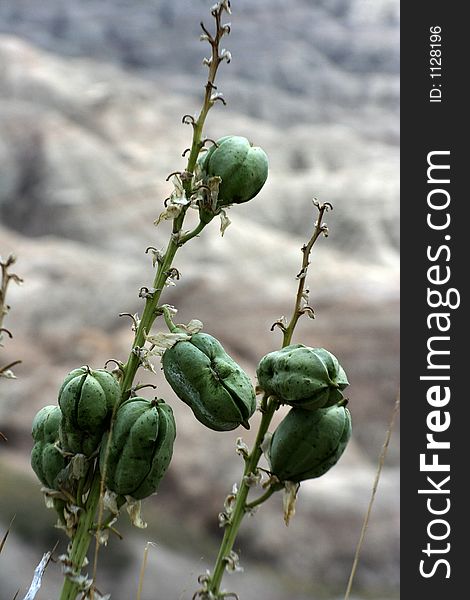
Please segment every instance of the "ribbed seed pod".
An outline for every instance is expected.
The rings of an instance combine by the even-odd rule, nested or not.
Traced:
[[[68,374],[59,390],[59,405],[63,415],[60,427],[60,439],[64,449],[74,453],[82,453],[89,455],[96,449],[108,424],[111,413],[116,402],[120,401],[121,395],[119,384],[112,374],[105,370],[92,370],[87,366],[74,370]]]
[[[351,436],[351,418],[348,409],[343,406],[334,406],[314,411],[308,411],[293,407],[276,429],[271,439],[269,453],[272,473],[277,476],[280,481],[300,482],[309,479],[320,477],[336,464],[343,453]]]
[[[103,433],[102,431],[96,432],[84,431],[80,431],[75,428],[71,421],[62,416],[62,418],[59,429],[59,438],[61,447],[68,452],[75,454],[83,454],[89,457],[91,455],[96,451],[101,441]]]
[[[241,368],[226,352],[218,340],[205,333],[193,334],[190,340],[179,341],[164,353],[162,360],[163,371],[167,380],[179,398],[190,406],[196,418],[208,428],[218,431],[232,430],[241,425],[249,429],[248,419],[253,415],[256,408],[255,390],[248,376]]]
[[[298,343],[265,355],[261,360],[257,369],[257,374],[259,385],[266,393],[277,396],[281,402],[304,409],[313,410],[334,405],[344,398],[342,392],[349,384],[346,374],[335,356],[323,348],[311,348]]]
[[[127,399],[119,408],[116,414],[106,468],[106,484],[109,489],[120,495],[129,495],[136,499],[143,499],[156,492],[159,483],[167,469],[171,460],[176,432],[176,427],[171,407],[161,400],[150,401],[141,397]],[[104,434],[100,454],[100,470],[104,472],[109,433]]]
[[[266,181],[268,174],[268,157],[260,147],[254,147],[246,138],[239,136],[225,136],[217,140],[217,145],[212,146],[199,160],[203,176],[208,177],[218,176],[222,179],[219,189],[217,207],[219,208],[233,204],[243,203],[251,199],[258,194]]]
[[[57,405],[49,405],[40,409],[33,419],[32,428],[32,436],[35,442],[49,442],[54,443],[58,438],[58,431],[61,418],[62,415],[60,409]]]
[[[59,406],[45,406],[36,415],[33,421],[32,434],[35,443],[32,449],[31,456],[31,465],[35,473],[42,484],[51,489],[57,489],[57,480],[59,475],[66,465],[66,460],[57,445],[59,434],[59,425],[61,418],[61,412]]]

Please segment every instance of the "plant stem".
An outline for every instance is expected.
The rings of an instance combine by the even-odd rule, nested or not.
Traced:
[[[226,527],[224,535],[216,561],[213,573],[210,580],[209,591],[213,593],[216,598],[219,597],[220,586],[223,576],[227,558],[233,548],[238,532],[240,526],[247,509],[246,501],[250,488],[247,482],[247,478],[250,474],[255,473],[257,466],[262,454],[261,445],[268,430],[269,425],[278,406],[278,400],[274,397],[270,397],[267,401],[262,409],[262,417],[253,448],[246,461],[244,472],[239,491],[237,492],[236,503],[229,523]]]
[[[271,485],[264,494],[263,493],[260,497],[255,500],[251,502],[246,504],[246,510],[250,510],[262,504],[263,503],[272,496],[272,494],[277,490]]]
[[[126,363],[122,367],[121,388],[123,401],[129,397],[136,373],[141,363],[140,352],[146,344],[146,336],[150,333],[153,323],[160,312],[159,307],[160,298],[170,273],[177,250],[183,245],[201,232],[210,219],[206,221],[201,220],[197,227],[189,233],[182,234],[183,224],[189,202],[173,221],[172,232],[163,258],[159,261],[153,284],[153,289],[149,290],[141,319],[136,331],[130,353]],[[211,58],[208,62],[209,73],[201,110],[197,119],[189,117],[193,128],[192,142],[185,172],[180,174],[186,199],[189,201],[193,193],[194,179],[193,175],[199,154],[204,144],[202,134],[207,114],[218,98],[213,96],[214,84],[218,68],[224,57],[219,54],[219,45],[221,38],[230,30],[221,24],[222,11],[227,10],[224,3],[219,3],[211,12],[215,19],[216,29],[214,37],[203,28],[211,47]],[[101,474],[98,460],[95,464],[95,470],[92,483],[84,509],[79,515],[77,527],[72,539],[69,557],[75,573],[79,574],[93,535],[89,532],[93,527],[94,519],[97,512],[96,532],[101,529],[104,509],[103,502],[106,474],[106,460],[118,406],[114,406],[108,437],[108,447],[106,451],[103,471]],[[60,600],[74,600],[80,588],[80,584],[67,578],[64,582]],[[93,570],[93,581],[96,577],[99,543],[97,537]],[[0,299],[4,298],[2,281],[2,292]]]
[[[172,234],[163,259],[159,264],[153,285],[154,291],[147,299],[146,303],[138,329],[135,336],[133,346],[127,362],[123,369],[124,375],[121,384],[124,400],[128,396],[136,373],[141,361],[135,350],[143,347],[145,343],[145,335],[149,333],[157,314],[156,310],[174,258],[179,246],[176,240],[176,235]]]
[[[158,314],[159,301],[171,269],[177,250],[188,241],[200,233],[208,222],[200,222],[194,230],[182,236],[182,228],[188,206],[187,204],[173,221],[172,232],[163,258],[159,261],[153,284],[153,288],[148,294],[140,322],[136,332],[127,362],[122,368],[121,388],[123,401],[129,397],[136,373],[141,363],[139,352],[145,345],[146,339]],[[192,142],[184,178],[182,173],[181,178],[186,198],[189,200],[193,192],[194,172],[199,154],[203,146],[202,133],[207,115],[215,100],[212,96],[217,69],[223,58],[219,56],[219,43],[225,31],[220,22],[223,5],[212,12],[216,22],[216,34],[209,37],[212,53],[202,107],[197,120],[192,121],[193,129]],[[92,536],[90,533],[97,510],[97,531],[101,530],[104,509],[102,499],[104,494],[106,474],[106,458],[102,474],[97,460],[93,482],[84,511],[80,514],[77,529],[73,537],[69,558],[78,572],[83,564]],[[60,600],[74,600],[79,590],[78,584],[66,578]],[[112,435],[114,420],[118,409],[115,405],[109,430],[107,456]],[[93,570],[93,581],[96,577],[99,542],[97,537]]]
[[[294,308],[290,322],[284,329],[283,336],[283,347],[290,345],[295,328],[300,317],[305,311],[302,307],[302,302],[305,291],[305,284],[309,263],[310,254],[314,244],[320,235],[327,232],[326,228],[322,223],[322,219],[325,211],[332,208],[330,204],[326,203],[321,205],[316,203],[319,213],[317,221],[316,220],[313,233],[308,243],[302,247],[303,258],[301,269],[297,277],[299,281],[298,290],[296,296]],[[313,313],[313,309],[309,309]]]
[[[194,230],[180,237],[180,245],[182,245],[187,242],[201,233],[204,228],[206,224],[206,223],[200,221],[198,225],[196,226]]]
[[[142,347],[145,342],[145,335],[149,333],[152,325],[157,315],[156,311],[169,271],[178,248],[201,232],[206,224],[201,221],[193,231],[181,237],[181,231],[187,208],[187,206],[173,222],[173,234],[170,239],[164,256],[157,270],[153,286],[155,290],[151,297],[147,299],[145,308],[134,341],[133,347],[127,362],[123,369],[124,375],[121,385],[124,399],[129,392],[140,362],[135,350]],[[214,83],[219,65],[223,59],[219,54],[219,47],[220,41],[225,32],[221,22],[222,6],[212,12],[216,22],[216,30],[214,36],[209,36],[208,40],[211,46],[211,59],[209,65],[209,72],[202,106],[197,119],[192,122],[193,130],[192,142],[186,168],[186,173],[193,174],[199,154],[203,146],[202,135],[206,118],[210,109],[216,101],[212,99]],[[191,197],[193,183],[192,178],[188,177],[183,180],[183,186],[187,199]]]
[[[212,593],[214,598],[222,598],[220,587],[228,557],[233,548],[239,529],[246,512],[252,508],[261,504],[265,501],[278,489],[272,486],[262,495],[251,503],[246,502],[250,488],[247,482],[247,476],[256,472],[262,453],[261,446],[275,412],[279,406],[279,401],[271,395],[268,399],[264,398],[261,407],[262,416],[255,442],[251,452],[246,460],[244,474],[236,497],[234,509],[229,523],[227,524],[216,561],[213,573],[210,577],[208,584],[208,591]],[[294,307],[291,319],[287,326],[282,326],[283,332],[283,348],[290,344],[297,323],[301,315],[308,311],[314,312],[310,307],[302,306],[305,295],[304,290],[310,255],[313,246],[320,235],[327,232],[327,228],[322,222],[323,214],[332,207],[327,203],[321,205],[316,202],[319,213],[312,235],[308,243],[302,247],[303,258],[301,271],[297,277],[299,281]]]
[[[93,536],[92,530],[94,517],[100,498],[100,477],[98,472],[96,472],[93,480],[83,513],[81,514],[68,557],[75,573],[79,574],[81,569]],[[75,600],[77,594],[80,590],[80,584],[66,577],[64,582],[59,600]]]

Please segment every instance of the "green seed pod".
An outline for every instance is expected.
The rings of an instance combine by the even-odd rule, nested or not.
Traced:
[[[39,480],[47,487],[51,489],[57,489],[57,483],[60,476],[66,466],[66,460],[56,444],[41,442],[36,442],[33,447],[31,454],[31,465]]]
[[[120,401],[121,395],[119,384],[112,374],[105,370],[92,370],[87,366],[74,370],[67,375],[59,391],[59,405],[63,415],[60,428],[60,437],[63,448],[75,453],[81,452],[89,456],[97,448],[103,433],[106,428],[115,403]]]
[[[94,432],[80,431],[76,429],[72,422],[67,419],[63,415],[59,428],[59,438],[61,447],[68,452],[75,454],[85,454],[87,457],[94,453],[100,444],[103,433],[102,431]]]
[[[217,145],[212,146],[199,160],[202,173],[205,178],[219,176],[222,180],[220,184],[217,206],[219,208],[248,201],[258,194],[266,181],[268,174],[268,159],[266,153],[259,147],[253,147],[246,138],[238,136],[224,136],[217,141]]]
[[[109,489],[120,495],[129,495],[136,499],[143,499],[156,492],[159,483],[167,469],[171,460],[176,432],[176,427],[171,407],[162,400],[150,401],[141,397],[127,399],[119,408],[116,414],[106,469],[106,484]],[[108,444],[108,431],[103,437],[100,455],[100,469],[103,474]]]
[[[53,489],[57,489],[57,481],[60,474],[66,466],[66,460],[57,445],[57,441],[59,436],[59,425],[61,418],[61,412],[59,406],[45,406],[36,415],[33,421],[32,431],[32,435],[35,442],[31,454],[31,465],[41,483],[47,487]]]
[[[32,425],[32,436],[35,442],[49,442],[54,443],[58,438],[58,434],[59,426],[62,416],[59,406],[53,405],[49,405],[40,409],[34,418]]]
[[[271,439],[269,453],[272,473],[278,477],[280,481],[300,482],[309,479],[320,477],[336,464],[343,453],[351,436],[351,419],[349,411],[343,406],[335,406],[314,411],[308,411],[293,407],[277,428]]]
[[[309,410],[314,410],[334,405],[343,399],[342,391],[349,383],[345,372],[334,355],[322,348],[312,348],[299,344],[288,346],[280,350],[272,352],[263,357],[258,365],[257,374],[259,385],[266,393],[277,396],[281,402]]]
[[[241,425],[249,429],[248,419],[253,415],[256,408],[255,391],[248,376],[226,352],[218,340],[206,333],[196,333],[188,340],[179,341],[164,353],[162,360],[163,371],[167,380],[179,398],[190,406],[196,418],[207,427],[216,431],[232,430]]]

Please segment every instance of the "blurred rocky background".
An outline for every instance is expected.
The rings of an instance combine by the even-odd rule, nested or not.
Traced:
[[[231,35],[225,42],[234,59],[220,70],[219,86],[229,106],[217,105],[209,116],[206,133],[213,139],[229,133],[244,135],[267,151],[271,168],[268,182],[256,200],[230,210],[231,224],[222,240],[215,222],[176,257],[183,277],[164,299],[178,307],[180,323],[196,317],[253,376],[260,356],[280,346],[280,332],[269,332],[273,321],[292,310],[302,243],[308,239],[315,217],[311,197],[334,204],[327,218],[331,234],[314,248],[309,282],[316,321],[304,319],[296,340],[328,348],[339,357],[348,374],[355,436],[339,465],[323,478],[302,485],[296,515],[288,529],[282,521],[281,497],[274,497],[244,524],[237,546],[245,573],[225,577],[225,588],[239,592],[241,600],[304,600],[341,598],[345,590],[380,451],[398,390],[398,3],[394,0],[298,0],[294,5],[283,0],[234,0]],[[59,539],[61,552],[66,543],[45,506],[29,465],[31,420],[39,407],[56,402],[58,385],[69,370],[84,363],[99,367],[111,356],[125,361],[131,340],[130,322],[117,313],[141,311],[138,289],[153,282],[151,259],[143,253],[147,246],[164,247],[169,227],[152,225],[171,189],[164,177],[182,167],[191,132],[180,118],[199,109],[206,73],[201,61],[208,49],[198,41],[200,19],[209,24],[209,0],[18,0],[0,2],[0,255],[17,254],[16,271],[26,280],[21,288],[11,284],[9,299],[12,308],[5,324],[15,335],[0,352],[1,363],[20,358],[16,380],[0,380],[0,429],[9,441],[0,440],[0,539],[14,513],[16,518],[0,558],[0,597],[10,600],[19,587],[22,598],[41,555]],[[197,586],[196,577],[212,565],[220,536],[216,518],[225,497],[243,468],[234,450],[237,435],[251,442],[252,432],[214,433],[202,427],[159,378],[142,371],[139,381],[157,383],[159,392],[176,410],[178,433],[174,459],[157,497],[145,501],[146,532],[131,530],[121,518],[125,540],[112,539],[102,558],[100,588],[117,600],[134,599],[145,543],[152,540],[142,600],[190,599]],[[390,600],[398,597],[398,427],[393,436],[353,590],[354,599]],[[50,564],[38,600],[56,599],[60,581],[59,566]]]

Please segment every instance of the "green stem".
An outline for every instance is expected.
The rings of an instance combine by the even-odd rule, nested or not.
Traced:
[[[174,333],[177,328],[171,317],[171,314],[169,310],[167,305],[163,305],[161,308],[164,319],[170,333]]]
[[[123,392],[123,399],[127,398],[140,363],[140,359],[136,351],[139,348],[143,348],[146,340],[146,336],[150,331],[157,314],[157,309],[162,291],[163,291],[172,263],[178,249],[177,235],[173,234],[170,239],[163,260],[159,264],[154,281],[154,292],[147,300],[138,329],[135,336],[133,346],[127,362],[123,368],[124,374],[121,384],[121,388]]]
[[[299,283],[295,301],[294,308],[290,322],[283,330],[283,347],[290,345],[295,328],[299,319],[305,311],[301,308],[305,289],[305,284],[309,263],[310,254],[315,243],[318,238],[325,230],[322,220],[324,213],[332,206],[327,203],[321,205],[317,205],[319,212],[318,218],[316,222],[312,236],[307,244],[302,247],[303,258],[301,270],[298,275]]]
[[[147,301],[128,361],[123,369],[124,375],[121,385],[124,400],[129,392],[140,362],[135,350],[142,347],[145,342],[145,335],[149,333],[152,325],[157,315],[156,311],[169,271],[178,248],[201,232],[207,223],[201,221],[193,231],[181,237],[181,231],[187,208],[173,221],[173,232],[162,261],[159,265],[154,282],[154,293]],[[187,172],[193,174],[199,154],[203,145],[202,138],[203,129],[207,115],[214,102],[211,98],[218,67],[221,61],[219,54],[219,43],[223,33],[220,24],[221,9],[215,14],[216,22],[216,36],[211,40],[212,58],[209,68],[209,73],[202,106],[197,119],[193,124],[193,134],[192,143],[186,168]],[[193,180],[189,178],[183,180],[183,186],[187,199],[191,197]]]
[[[154,291],[147,299],[140,323],[134,338],[131,352],[126,363],[123,368],[123,377],[121,381],[123,400],[128,397],[137,371],[140,365],[140,358],[136,352],[137,349],[145,347],[146,338],[158,314],[157,307],[177,250],[181,246],[194,236],[188,236],[183,241],[179,238],[185,215],[185,210],[173,221],[173,231],[169,241],[163,258],[158,266],[153,285]],[[69,557],[75,567],[79,570],[87,553],[92,537],[90,533],[101,494],[104,490],[104,485],[97,466],[96,468],[94,479],[84,511],[80,515],[77,529],[73,538],[72,545]],[[205,117],[200,119],[200,125],[194,128],[191,156],[188,162],[187,171],[193,171],[200,146],[200,137]],[[66,578],[59,600],[74,600],[79,590],[79,585]],[[186,194],[190,193],[190,182]],[[197,234],[201,231],[203,227],[199,227]],[[97,527],[101,527],[100,522]]]
[[[271,485],[264,494],[263,494],[258,498],[255,500],[251,502],[246,504],[246,510],[250,510],[260,505],[270,498],[272,495],[276,490],[276,488],[275,488]]]
[[[266,434],[273,416],[278,406],[278,400],[274,397],[270,397],[262,408],[262,416],[256,439],[251,453],[246,460],[245,469],[238,493],[237,493],[235,506],[230,521],[226,527],[224,535],[216,561],[213,573],[210,580],[209,591],[213,593],[216,599],[220,596],[220,586],[223,576],[228,556],[233,548],[241,523],[249,505],[246,502],[250,487],[247,482],[247,477],[251,474],[256,472],[257,466],[262,454],[261,445]]]
[[[160,312],[158,308],[161,295],[164,288],[178,248],[200,233],[209,221],[201,221],[193,231],[182,235],[182,228],[188,206],[187,205],[173,221],[172,233],[164,255],[158,265],[153,284],[153,292],[147,297],[141,320],[137,329],[128,359],[122,370],[121,388],[123,401],[128,398],[141,361],[138,351],[145,347],[146,335],[150,333],[153,323]],[[106,459],[102,475],[97,463],[93,480],[84,511],[80,514],[76,532],[72,539],[69,557],[77,573],[82,566],[92,537],[91,531],[95,515],[99,505],[97,529],[102,528],[103,504],[100,500],[104,492],[104,481],[106,477]],[[186,173],[193,174],[199,154],[203,146],[202,133],[207,115],[214,102],[212,95],[217,70],[222,58],[219,57],[219,43],[225,31],[220,22],[223,7],[219,6],[214,14],[216,21],[216,34],[210,40],[212,55],[202,108],[197,119],[193,121],[193,132],[191,148],[186,168]],[[78,584],[66,579],[59,600],[74,600],[80,588]],[[193,191],[193,176],[182,178],[186,199],[190,198]],[[97,539],[93,572],[93,580],[96,575],[98,552],[98,541]],[[118,406],[114,407],[109,434],[109,442],[111,439],[114,421]]]
[[[209,591],[217,598],[221,598],[220,587],[228,557],[234,545],[241,523],[246,512],[252,508],[261,504],[280,488],[272,485],[262,496],[250,503],[246,502],[249,490],[246,480],[247,475],[255,473],[262,454],[261,445],[270,425],[273,416],[279,405],[278,399],[271,397],[267,401],[264,397],[262,405],[262,417],[253,449],[247,458],[243,477],[230,521],[227,525],[209,584]],[[324,212],[332,207],[327,203],[322,205],[316,203],[319,213],[312,235],[308,243],[302,247],[303,256],[302,267],[298,277],[299,282],[292,316],[288,325],[283,328],[283,348],[290,344],[299,318],[307,310],[302,305],[305,294],[305,282],[309,264],[310,253],[318,237],[327,230],[322,223]]]
[[[181,237],[180,240],[180,245],[182,245],[190,240],[200,234],[206,225],[207,223],[200,221],[193,231],[189,232]]]
[[[93,537],[93,521],[100,497],[100,480],[99,473],[96,473],[91,486],[84,510],[79,519],[78,525],[72,542],[72,546],[68,556],[72,567],[77,574],[80,573],[85,558],[91,541]],[[80,590],[80,584],[66,577],[64,582],[59,600],[74,600]]]

